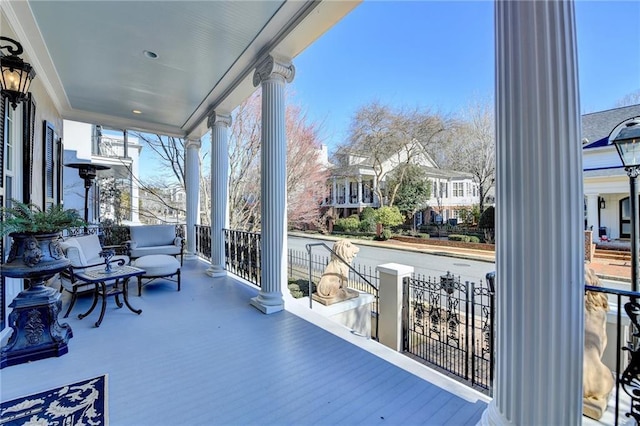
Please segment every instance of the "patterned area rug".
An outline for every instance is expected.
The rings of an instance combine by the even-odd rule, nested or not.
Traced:
[[[27,425],[31,426],[52,425],[108,425],[107,384],[107,374],[91,379],[5,402],[0,403],[0,425]]]

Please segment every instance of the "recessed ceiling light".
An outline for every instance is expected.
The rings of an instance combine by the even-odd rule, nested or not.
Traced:
[[[136,114],[140,114],[143,113],[139,110],[135,109],[131,111],[133,112],[132,113]]]
[[[144,50],[143,53],[146,57],[151,59],[155,59],[159,56],[156,53],[148,50]]]

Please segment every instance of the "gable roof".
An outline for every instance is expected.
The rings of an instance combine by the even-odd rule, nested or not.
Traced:
[[[604,146],[608,144],[608,136],[615,127],[624,121],[630,118],[640,116],[640,104],[629,106],[591,113],[582,115],[582,121],[581,125],[582,131],[582,140],[587,140],[583,148],[592,148]]]

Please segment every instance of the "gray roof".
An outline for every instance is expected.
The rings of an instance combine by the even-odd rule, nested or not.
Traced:
[[[610,133],[617,125],[630,118],[640,116],[640,104],[628,106],[592,113],[582,115],[582,140],[587,139],[589,143],[595,142],[603,138],[608,137]]]
[[[445,179],[470,179],[474,176],[470,173],[458,171],[453,170],[421,166],[421,168],[426,175],[430,177],[440,178]]]

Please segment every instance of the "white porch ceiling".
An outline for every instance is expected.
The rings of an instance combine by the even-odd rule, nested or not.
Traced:
[[[114,1],[96,0],[74,1],[30,1],[2,1],[2,9],[32,63],[63,118],[120,128],[127,128],[173,135],[199,137],[206,131],[206,117],[213,108],[229,112],[254,90],[250,80],[256,63],[267,54],[293,58],[358,4],[358,1],[297,1],[277,0],[243,1]],[[145,50],[159,55],[156,59],[147,58]]]

